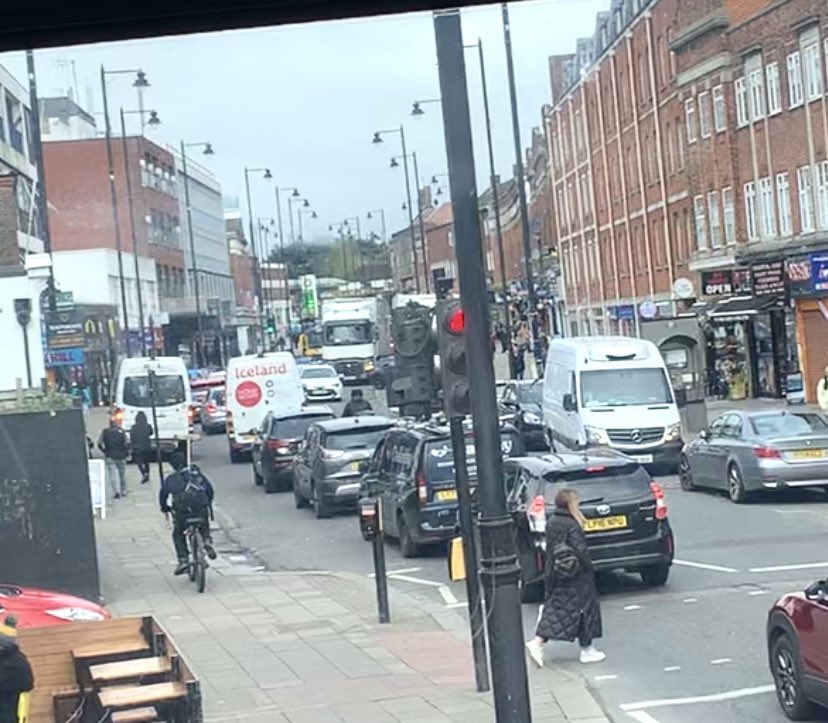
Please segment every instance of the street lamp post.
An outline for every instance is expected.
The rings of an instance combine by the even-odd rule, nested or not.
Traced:
[[[108,112],[108,100],[106,86],[106,79],[107,75],[135,74],[136,76],[133,86],[140,89],[149,86],[143,71],[138,69],[107,71],[101,64],[100,73],[105,125],[105,141],[110,191],[110,198],[113,216],[117,256],[122,312],[124,319],[124,328],[125,342],[127,357],[131,356],[131,349],[126,286],[124,277],[123,252],[118,209],[118,201],[115,180],[115,173],[112,143],[112,134],[110,120]]]
[[[354,274],[354,280],[358,282],[361,280],[359,278],[360,272],[364,278],[364,260],[361,246],[362,234],[361,236],[360,218],[357,216],[353,217],[349,217],[343,220],[343,224],[349,228],[349,236],[350,234],[350,222],[355,221],[356,233],[357,254],[355,259],[352,251],[352,263]],[[359,274],[357,270],[357,259],[359,263]],[[362,282],[366,281],[363,277]]]
[[[288,199],[288,205],[291,239],[291,243],[295,244],[297,240],[301,240],[301,229],[298,239],[295,235],[294,228],[294,215],[293,208],[295,203],[301,203],[303,207],[309,207],[310,205],[308,200],[300,195],[291,195]]]
[[[251,168],[245,167],[244,172],[249,222],[250,242],[253,253],[254,265],[254,281],[258,300],[259,322],[259,335],[263,349],[264,345],[264,317],[262,293],[262,284],[260,262],[257,252],[253,219],[253,214],[249,179],[251,173],[263,173],[264,180],[269,180],[273,177],[269,168]]]
[[[374,137],[372,142],[376,144],[383,142],[382,135],[390,133],[398,133],[400,136],[405,178],[405,182],[407,198],[407,208],[409,219],[409,225],[411,236],[411,240],[415,281],[415,288],[418,294],[420,290],[419,262],[418,259],[412,207],[411,192],[408,165],[408,156],[405,139],[404,129],[402,125],[397,129],[388,129],[375,132]]]
[[[281,208],[280,191],[291,191],[291,196],[296,197],[300,196],[298,189],[294,187],[293,189],[276,186],[275,191],[278,231],[279,235],[281,260],[284,265],[286,290],[285,291],[287,332],[289,349],[292,352],[292,330],[291,307],[290,280],[288,267],[284,252],[284,237]],[[291,219],[291,243],[293,242],[292,233],[292,216]]]
[[[299,208],[297,216],[298,216],[299,234],[299,242],[302,243],[303,241],[303,215],[307,215],[311,217],[309,218],[315,219],[318,217],[316,211],[309,208]],[[307,201],[302,205],[309,206],[309,204]]]
[[[427,238],[424,223],[422,208],[419,198],[419,178],[417,158],[416,152],[412,151],[415,180],[417,181],[418,207],[418,221],[420,233],[422,250],[422,258],[424,269],[425,292],[429,294],[431,285],[430,279],[431,273],[429,266]]]
[[[390,252],[387,235],[386,227],[385,214],[383,209],[376,209],[366,213],[366,216],[370,221],[375,213],[379,213],[380,215],[382,234],[383,262],[390,267]]]

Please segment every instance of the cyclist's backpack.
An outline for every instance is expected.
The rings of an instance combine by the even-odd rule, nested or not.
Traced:
[[[182,469],[179,473],[182,477],[183,485],[181,490],[173,495],[173,503],[177,513],[185,515],[198,516],[203,516],[210,507],[210,502],[207,492],[206,482],[200,470],[194,467]]]
[[[551,559],[552,563],[552,569],[557,580],[565,581],[570,580],[577,576],[581,570],[581,561],[576,552],[570,545],[565,542],[560,542],[553,547]]]

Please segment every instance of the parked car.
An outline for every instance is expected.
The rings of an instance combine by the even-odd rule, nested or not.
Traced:
[[[293,487],[293,461],[306,431],[312,423],[334,418],[334,412],[327,407],[314,407],[291,414],[281,415],[271,412],[267,414],[256,436],[251,450],[253,467],[254,481],[256,485],[263,485],[267,493],[286,491]]]
[[[773,677],[779,703],[786,716],[793,721],[814,720],[817,706],[828,707],[828,582],[822,580],[813,584],[803,591],[786,594],[774,603],[769,612],[766,631],[770,671]]]
[[[333,366],[326,364],[310,364],[300,369],[301,382],[306,401],[328,400],[341,401],[343,393],[343,383]]]
[[[744,503],[752,494],[801,487],[828,487],[828,421],[816,412],[783,410],[766,411],[728,411],[719,416],[693,440],[684,447],[680,465],[681,487],[688,492],[703,487],[724,490],[734,503]]]
[[[19,628],[48,626],[76,622],[96,622],[111,618],[106,609],[97,604],[82,598],[57,592],[8,584],[0,584],[0,616],[13,615],[17,618]]]
[[[523,439],[527,449],[542,450],[548,449],[545,437],[543,422],[543,379],[521,381],[509,381],[504,387],[499,398],[499,412],[502,420],[512,423],[516,428]]]
[[[210,373],[208,376],[191,380],[190,385],[192,398],[193,418],[195,422],[201,422],[203,406],[207,403],[211,390],[224,387],[226,376],[224,371]]]
[[[577,490],[586,522],[587,541],[594,567],[599,571],[621,570],[639,573],[646,585],[660,586],[667,582],[674,555],[674,539],[667,515],[667,505],[663,491],[637,461],[610,449],[593,449],[588,454],[571,452],[509,459],[503,464],[508,508],[514,520],[522,574],[522,596],[524,601],[542,600],[544,586],[545,538],[547,519],[552,512],[555,493],[565,487]]]
[[[201,423],[202,431],[207,435],[211,435],[221,433],[225,431],[226,416],[226,391],[224,387],[214,387],[209,390],[203,402],[201,410]]]
[[[361,496],[381,496],[384,532],[390,537],[398,539],[403,557],[416,557],[423,547],[443,543],[455,536],[457,529],[457,497],[454,474],[454,457],[448,427],[431,423],[412,423],[389,430],[378,445],[361,485]],[[525,453],[522,440],[516,429],[510,425],[501,425],[501,450],[504,457]],[[471,426],[466,425],[466,456],[471,486],[476,484],[475,451]]]
[[[355,508],[359,497],[360,479],[372,456],[378,442],[396,422],[388,417],[371,415],[335,419],[313,423],[308,428],[294,460],[294,493],[296,508],[302,508],[312,504],[318,518],[328,517],[337,508]]]

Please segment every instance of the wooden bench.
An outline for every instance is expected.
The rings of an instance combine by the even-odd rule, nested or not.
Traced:
[[[97,696],[101,707],[112,711],[125,710],[145,707],[158,704],[174,702],[186,698],[188,692],[186,683],[173,682],[157,683],[156,684],[108,688],[99,691]]]
[[[93,665],[89,667],[89,672],[92,682],[96,684],[135,679],[151,676],[163,675],[171,672],[172,664],[169,658],[163,657],[143,657],[123,661]]]
[[[119,641],[96,643],[72,649],[72,657],[77,661],[88,661],[96,659],[116,658],[120,656],[140,654],[149,652],[149,646],[145,639],[139,635]]]
[[[110,723],[151,723],[160,720],[154,708],[137,708],[139,709],[128,710],[112,713],[110,719]]]

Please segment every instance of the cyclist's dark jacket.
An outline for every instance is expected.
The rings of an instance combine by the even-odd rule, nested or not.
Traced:
[[[171,495],[173,498],[183,490],[186,484],[185,476],[182,472],[186,472],[186,468],[166,477],[159,491],[159,505],[162,513],[175,512],[174,507],[169,506],[169,499]],[[214,499],[214,491],[213,486],[201,470],[199,470],[200,476],[203,481],[206,493],[211,506]]]

